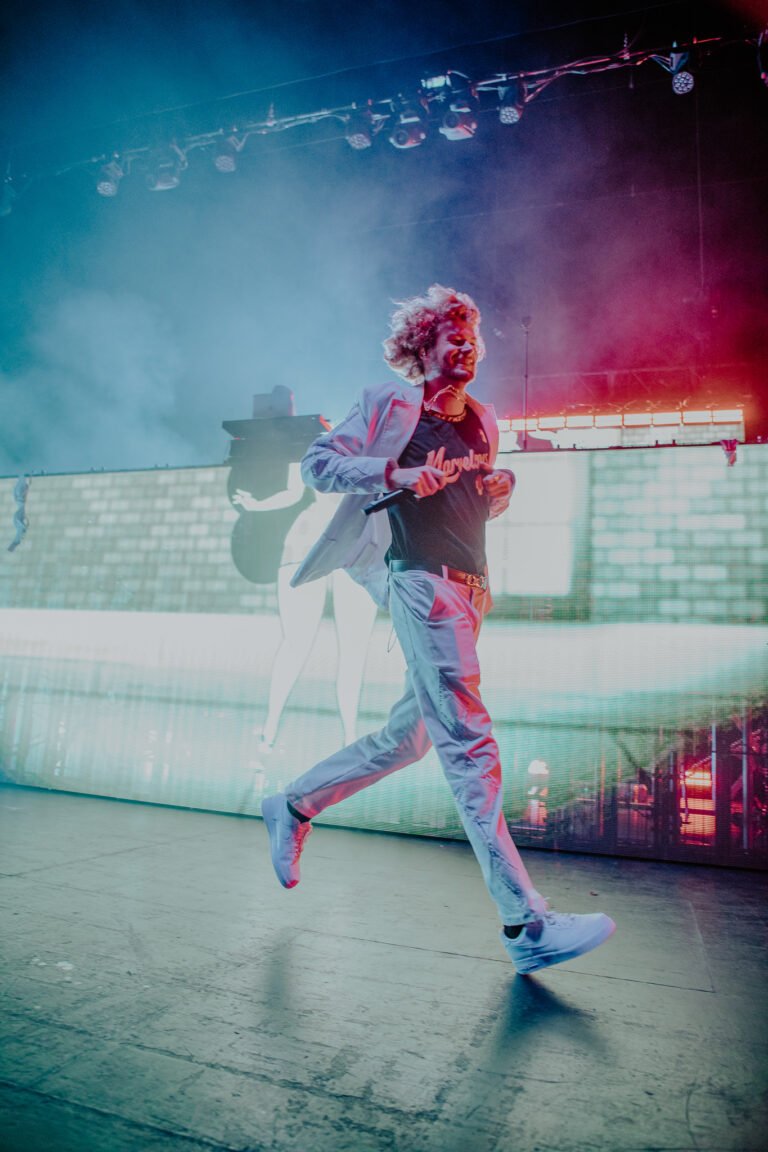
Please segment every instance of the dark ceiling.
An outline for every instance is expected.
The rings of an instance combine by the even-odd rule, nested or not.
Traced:
[[[509,413],[519,408],[523,349],[520,319],[531,314],[530,360],[535,404],[542,408],[629,400],[637,389],[660,401],[695,390],[721,398],[761,388],[766,359],[766,88],[757,40],[768,18],[765,3],[641,3],[574,4],[316,3],[134,3],[6,4],[0,21],[4,83],[0,92],[0,129],[14,204],[0,222],[3,377],[0,469],[21,466],[141,466],[161,458],[192,464],[217,458],[221,417],[246,414],[248,393],[287,382],[302,409],[339,416],[362,381],[381,377],[380,346],[390,302],[438,278],[473,292],[483,309],[489,354],[477,386]],[[492,94],[483,98],[476,137],[454,144],[433,130],[418,149],[396,150],[380,135],[364,153],[348,148],[339,120],[250,137],[231,176],[215,172],[204,150],[192,151],[178,189],[148,193],[139,162],[111,200],[95,195],[95,175],[104,156],[210,131],[233,121],[283,117],[410,93],[425,77],[451,70],[478,81],[500,72],[529,72],[619,52],[670,51],[692,41],[696,89],[685,97],[672,94],[669,74],[656,64],[559,78],[527,105],[520,125],[502,126]],[[54,413],[70,447],[66,454],[39,414]]]

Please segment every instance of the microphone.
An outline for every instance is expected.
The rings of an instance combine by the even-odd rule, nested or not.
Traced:
[[[406,498],[416,499],[415,494],[411,491],[407,489],[397,489],[377,498],[363,507],[363,511],[366,516],[403,502]]]

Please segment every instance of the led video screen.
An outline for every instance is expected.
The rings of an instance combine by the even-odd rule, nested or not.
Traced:
[[[25,497],[28,531],[0,564],[0,769],[5,782],[258,816],[261,799],[356,736],[380,727],[402,688],[405,667],[388,618],[344,572],[294,589],[289,578],[332,514],[337,499],[304,489],[295,461],[243,472],[224,467],[33,477]],[[505,766],[505,812],[519,844],[765,866],[768,850],[768,447],[740,445],[735,465],[716,446],[503,455],[500,463],[515,470],[518,485],[507,513],[488,525],[488,558],[495,605],[479,640],[484,692]],[[432,751],[423,760],[324,812],[316,823],[450,837],[464,835],[436,757]],[[11,543],[16,478],[0,479],[0,498]]]

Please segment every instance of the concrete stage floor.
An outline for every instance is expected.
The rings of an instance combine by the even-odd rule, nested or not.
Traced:
[[[579,961],[527,978],[515,977],[498,940],[494,914],[467,845],[319,827],[305,847],[303,884],[285,893],[272,875],[262,821],[8,787],[0,789],[0,905],[2,912],[0,1107],[0,1149],[5,1152],[189,1152],[228,1150],[471,1152],[690,1150],[763,1150],[768,1129],[767,876],[690,866],[527,852],[525,861],[555,908],[574,911],[605,910],[619,923],[613,940]]]

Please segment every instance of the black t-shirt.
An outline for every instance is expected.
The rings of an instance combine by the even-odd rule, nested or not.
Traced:
[[[419,499],[409,497],[388,509],[392,538],[388,558],[416,564],[447,566],[469,572],[482,573],[485,568],[485,524],[488,517],[490,500],[482,484],[481,464],[490,462],[489,445],[478,416],[468,407],[462,422],[448,422],[424,410],[413,435],[398,461],[399,467],[413,467],[428,464],[443,470],[449,480],[445,487],[433,495]]]

